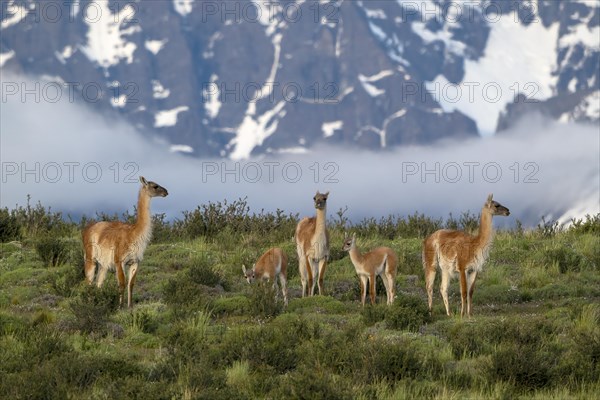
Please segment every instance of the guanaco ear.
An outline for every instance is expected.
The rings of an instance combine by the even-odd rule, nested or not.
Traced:
[[[140,176],[139,179],[141,183],[145,186],[148,184],[147,180],[142,176]]]
[[[327,200],[329,193],[329,192],[328,190],[325,194],[324,192],[324,196]]]
[[[356,234],[354,232],[352,235],[352,239],[354,242],[356,238]]]
[[[245,276],[246,274],[246,269],[245,265],[242,265],[242,269]]]
[[[320,195],[319,191],[317,189],[317,193],[316,191],[315,197]]]
[[[490,205],[493,199],[493,195],[491,192],[488,196],[487,200],[487,204]]]
[[[348,233],[346,232],[344,232],[344,239],[347,239],[348,235]]]

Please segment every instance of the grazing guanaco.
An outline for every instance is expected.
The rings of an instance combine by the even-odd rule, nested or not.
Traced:
[[[423,264],[430,314],[432,310],[433,286],[436,273],[436,264],[438,264],[442,274],[440,289],[448,317],[451,315],[448,299],[448,290],[449,282],[455,273],[459,274],[461,294],[461,317],[466,313],[470,318],[472,309],[472,299],[476,278],[489,254],[490,247],[493,240],[493,232],[492,219],[493,215],[510,216],[510,210],[492,199],[494,195],[490,194],[482,209],[481,213],[479,230],[477,235],[471,235],[462,231],[450,230],[438,230],[425,239],[423,243]]]
[[[318,289],[320,295],[324,294],[323,283],[324,275],[329,255],[329,237],[326,225],[326,203],[328,198],[329,192],[322,194],[317,191],[313,199],[316,210],[316,217],[307,217],[302,219],[298,224],[295,233],[295,238],[299,262],[299,269],[302,286],[302,297],[314,295],[314,289],[315,283],[318,278]]]
[[[252,283],[255,279],[266,280],[268,281],[273,280],[273,284],[277,291],[277,277],[279,277],[284,299],[284,303],[287,307],[288,302],[287,283],[287,257],[284,251],[280,248],[271,248],[264,253],[253,266],[253,269],[247,270],[245,265],[242,265],[243,274],[248,283]]]
[[[98,287],[102,286],[108,270],[116,269],[116,273],[120,292],[120,304],[122,304],[125,285],[125,268],[128,267],[128,279],[127,283],[128,295],[128,307],[131,307],[133,288],[139,263],[142,259],[144,251],[150,240],[152,231],[150,205],[152,197],[165,197],[169,194],[165,188],[140,176],[141,186],[138,197],[136,222],[132,224],[103,221],[89,225],[83,230],[82,235],[85,257],[84,268],[86,279],[89,284],[93,283],[98,268],[96,283]]]
[[[361,296],[361,302],[363,306],[365,305],[367,286],[369,282],[369,288],[371,304],[375,304],[376,290],[376,277],[380,275],[386,288],[387,300],[387,304],[391,305],[395,298],[395,280],[397,271],[398,259],[397,255],[391,248],[385,247],[378,247],[367,253],[361,254],[356,245],[356,238],[354,233],[351,237],[345,236],[344,244],[342,248],[343,251],[348,251],[352,262],[358,275],[360,280]]]

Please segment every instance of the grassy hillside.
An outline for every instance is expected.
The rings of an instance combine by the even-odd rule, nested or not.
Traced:
[[[446,317],[436,281],[433,317],[428,316],[421,264],[421,240],[427,234],[443,226],[473,230],[477,219],[469,214],[441,221],[418,215],[367,220],[350,227],[342,209],[330,219],[332,257],[325,280],[327,295],[301,299],[293,232],[298,216],[283,213],[252,215],[243,201],[203,205],[172,224],[155,216],[155,237],[141,264],[135,288],[133,310],[119,309],[115,273],[110,273],[103,289],[89,288],[83,281],[80,229],[87,222],[73,223],[39,206],[0,212],[0,399],[106,399],[134,398],[151,399],[234,399],[255,398],[346,399],[482,398],[589,399],[600,394],[600,215],[579,222],[567,232],[550,223],[525,232],[516,224],[514,230],[498,232],[490,256],[476,284],[473,319],[459,319],[460,299],[457,280],[451,283],[450,302],[456,316]],[[393,306],[386,307],[383,284],[378,281],[378,305],[360,307],[358,281],[348,256],[340,250],[346,229],[356,232],[361,250],[384,244],[399,253],[398,296]],[[241,264],[249,265],[270,246],[281,246],[290,257],[290,304],[284,310],[269,286],[250,286],[242,279]],[[109,220],[117,216],[97,216]]]

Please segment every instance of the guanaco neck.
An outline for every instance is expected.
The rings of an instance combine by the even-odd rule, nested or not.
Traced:
[[[316,214],[315,236],[317,236],[321,234],[324,234],[326,230],[326,209],[324,208],[322,209],[317,209]]]
[[[151,198],[145,192],[142,187],[139,192],[138,198],[137,209],[137,216],[136,221],[134,225],[134,230],[136,234],[136,238],[142,236],[149,236],[151,232],[151,221],[150,204]]]
[[[360,252],[355,243],[353,243],[349,251],[349,253],[350,257],[357,270],[359,265],[362,265],[363,257],[363,256]]]
[[[480,248],[485,248],[491,243],[493,236],[492,214],[484,208],[481,213],[479,231],[477,237],[477,241]]]

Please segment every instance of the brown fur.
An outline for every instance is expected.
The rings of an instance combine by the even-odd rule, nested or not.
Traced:
[[[313,295],[314,293],[315,280],[318,279],[318,287],[320,295],[324,294],[323,282],[329,254],[329,236],[326,225],[326,204],[329,192],[322,194],[317,191],[314,200],[316,211],[316,217],[304,218],[298,223],[295,234],[295,238],[299,262],[299,269],[302,285],[302,296]]]
[[[287,281],[287,256],[281,248],[271,248],[262,255],[254,265],[252,269],[248,270],[243,264],[242,268],[244,276],[250,284],[256,279],[269,281],[273,280],[273,284],[277,291],[277,277],[279,277],[284,299],[284,303],[287,307],[288,302]]]
[[[492,216],[497,215],[509,216],[509,209],[492,200],[494,196],[490,194],[482,210],[478,235],[471,235],[462,231],[446,230],[438,230],[425,239],[423,243],[423,265],[428,296],[428,302],[430,314],[432,310],[433,292],[433,284],[435,279],[437,264],[442,272],[442,281],[440,287],[440,291],[443,299],[447,314],[450,315],[450,310],[447,293],[449,282],[455,273],[459,273],[459,278],[461,293],[461,316],[467,315],[471,317],[472,305],[472,299],[477,275],[488,256],[493,237]]]
[[[103,221],[88,225],[82,232],[82,238],[85,254],[84,270],[87,282],[93,284],[95,277],[97,286],[101,287],[109,269],[115,269],[120,291],[120,301],[122,304],[125,285],[125,267],[128,266],[128,307],[131,307],[132,292],[139,262],[142,260],[144,251],[151,237],[151,225],[150,202],[152,197],[160,196],[164,197],[168,195],[167,190],[154,182],[149,182],[140,176],[142,186],[139,190],[136,222],[131,224]],[[96,268],[99,269],[96,277]]]
[[[361,302],[364,307],[366,299],[367,282],[369,284],[369,288],[371,304],[375,304],[376,290],[376,277],[381,276],[386,290],[387,300],[387,304],[391,305],[395,298],[395,280],[397,272],[398,258],[396,254],[391,248],[385,247],[378,247],[367,253],[361,254],[355,243],[355,234],[350,238],[346,237],[342,250],[349,252],[351,260],[360,279],[361,295]]]

